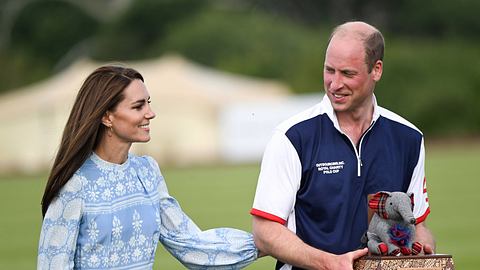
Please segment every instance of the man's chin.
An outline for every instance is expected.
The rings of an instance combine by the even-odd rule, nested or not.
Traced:
[[[336,112],[344,112],[348,111],[348,105],[344,103],[340,104],[336,103],[332,103],[333,110]]]

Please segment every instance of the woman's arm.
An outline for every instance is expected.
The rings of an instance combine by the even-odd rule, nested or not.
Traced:
[[[160,198],[158,203],[159,211],[159,221],[160,233],[159,240],[171,254],[189,269],[234,269],[239,269],[248,265],[256,259],[258,255],[258,251],[254,244],[253,235],[244,231],[228,228],[220,228],[203,231],[185,214],[176,200],[169,195],[167,187],[157,163],[153,158],[147,157],[148,161],[155,172],[158,182],[157,190]]]
[[[159,203],[161,224],[160,229],[160,241],[170,253],[189,269],[205,269],[206,266],[210,269],[239,269],[247,266],[257,258],[258,252],[254,244],[253,237],[251,234],[240,230],[228,228],[219,228],[203,231],[184,213],[178,203],[173,197],[166,195],[166,188],[162,180],[163,192]]]
[[[77,238],[79,229],[79,225],[83,204],[83,200],[81,196],[81,182],[79,178],[74,175],[62,189],[57,197],[53,200],[49,206],[43,221],[40,237],[37,262],[37,269],[73,269],[74,265],[74,257]]]

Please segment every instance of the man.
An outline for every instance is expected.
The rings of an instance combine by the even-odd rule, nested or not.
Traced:
[[[432,253],[435,246],[433,236],[425,225],[425,219],[430,212],[424,179],[424,148],[423,135],[416,127],[396,114],[378,106],[373,91],[382,74],[384,43],[382,34],[374,27],[362,22],[349,22],[339,26],[333,31],[326,51],[324,67],[324,87],[326,93],[321,103],[295,116],[279,125],[265,151],[255,198],[252,210],[255,241],[260,250],[278,259],[277,269],[352,269],[353,261],[367,253],[366,249],[355,250],[361,245],[361,238],[368,227],[368,215],[367,196],[382,190],[414,192],[414,214],[417,219],[415,240],[424,245],[424,254]]]

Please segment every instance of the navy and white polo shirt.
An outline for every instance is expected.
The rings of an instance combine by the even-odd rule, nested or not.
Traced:
[[[361,244],[360,240],[368,227],[368,212],[367,195],[382,191],[401,191],[414,193],[414,214],[418,223],[424,221],[430,211],[426,189],[424,166],[425,157],[423,135],[415,126],[396,114],[378,106],[374,97],[374,113],[371,126],[360,139],[358,150],[350,139],[341,131],[335,114],[326,94],[322,101],[313,107],[285,121],[277,127],[265,151],[253,206],[251,214],[284,224],[307,244],[325,251],[336,254],[342,254],[358,248]],[[276,269],[296,269],[280,262]]]

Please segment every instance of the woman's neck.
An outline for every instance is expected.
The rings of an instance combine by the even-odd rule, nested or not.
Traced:
[[[132,143],[123,143],[115,142],[110,138],[103,138],[98,145],[94,150],[95,154],[96,154],[102,159],[111,163],[122,164],[126,161],[128,157],[128,153]]]

